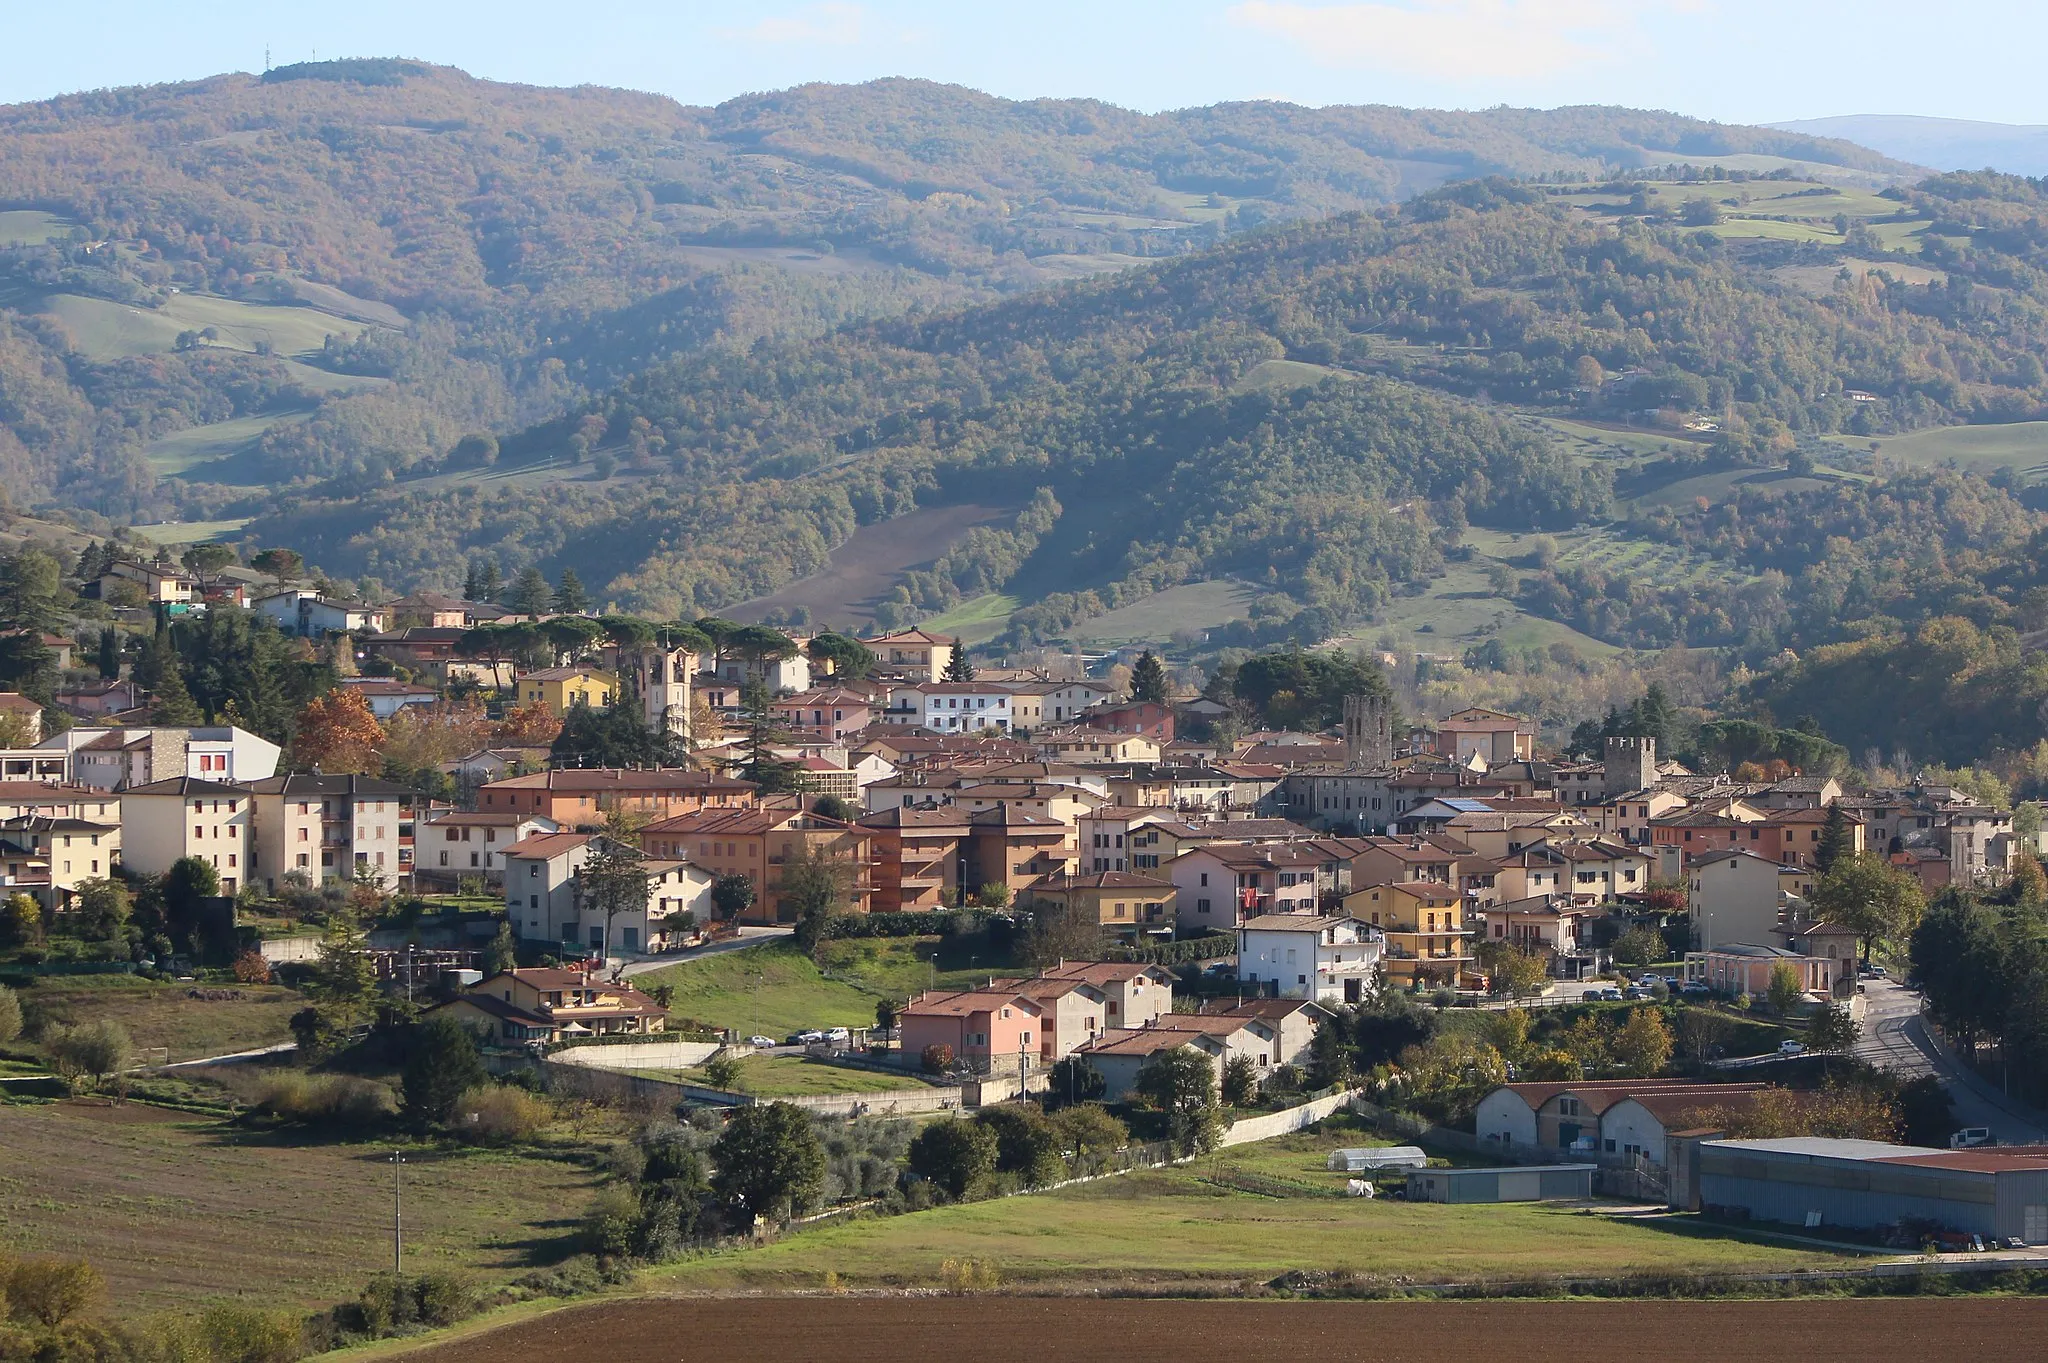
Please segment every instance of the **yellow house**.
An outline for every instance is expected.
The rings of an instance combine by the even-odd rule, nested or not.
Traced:
[[[1382,960],[1389,984],[1399,988],[1411,987],[1417,980],[1462,986],[1474,960],[1465,943],[1470,932],[1466,925],[1464,903],[1457,887],[1428,881],[1406,881],[1362,888],[1345,897],[1342,905],[1356,919],[1378,926],[1387,938]]]
[[[585,704],[597,710],[610,707],[619,693],[619,681],[613,674],[589,667],[579,665],[544,669],[523,675],[517,679],[518,700],[523,705],[542,700],[557,715],[565,715],[576,704]]]
[[[1101,871],[1073,875],[1056,874],[1034,881],[1022,894],[1023,902],[1039,909],[1078,913],[1081,921],[1129,941],[1149,933],[1168,934],[1174,929],[1177,886],[1170,880],[1121,871]]]

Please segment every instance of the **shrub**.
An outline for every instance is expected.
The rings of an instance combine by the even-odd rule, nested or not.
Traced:
[[[0,986],[0,1044],[11,1042],[19,1036],[22,1028],[22,1012],[18,996],[11,988]]]
[[[921,1067],[926,1074],[940,1074],[950,1067],[954,1059],[953,1049],[949,1046],[941,1043],[934,1043],[923,1048],[920,1054]]]
[[[233,962],[233,974],[239,982],[251,984],[269,983],[271,976],[270,964],[260,951],[252,950],[240,953]]]
[[[703,1072],[707,1084],[713,1088],[730,1091],[737,1089],[741,1078],[741,1067],[736,1057],[728,1053],[722,1052],[705,1064]]]
[[[995,1171],[998,1146],[997,1133],[982,1123],[942,1119],[928,1124],[910,1143],[907,1159],[909,1170],[958,1200],[978,1190]]]
[[[280,1071],[263,1077],[246,1099],[256,1113],[311,1126],[363,1130],[382,1126],[397,1114],[396,1098],[386,1084],[345,1075],[312,1076],[299,1071]]]
[[[641,1216],[640,1198],[634,1190],[621,1185],[613,1185],[602,1188],[594,1198],[583,1219],[581,1239],[586,1250],[602,1259],[624,1257],[631,1252]]]
[[[41,1045],[54,1072],[75,1084],[93,1086],[127,1066],[132,1050],[132,1043],[126,1030],[117,1022],[102,1018],[71,1027],[51,1027],[43,1030]]]
[[[940,1273],[940,1285],[942,1290],[951,1295],[963,1295],[974,1292],[989,1291],[999,1286],[1000,1277],[993,1263],[969,1259],[961,1260],[949,1258],[942,1262]]]
[[[521,1088],[495,1084],[486,1084],[467,1089],[457,1104],[454,1123],[457,1134],[466,1141],[489,1145],[507,1145],[529,1140],[545,1127],[554,1114],[546,1099]]]
[[[0,1304],[13,1319],[54,1328],[85,1310],[104,1289],[104,1279],[90,1263],[82,1259],[39,1258],[11,1262],[0,1260]]]
[[[305,1354],[304,1328],[298,1316],[290,1312],[223,1304],[208,1308],[200,1317],[199,1330],[215,1363],[291,1363]]]

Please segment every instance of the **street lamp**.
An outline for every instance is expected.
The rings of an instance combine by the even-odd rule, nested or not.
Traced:
[[[406,1160],[401,1152],[394,1150],[389,1160],[394,1170],[394,1276],[402,1281],[402,1171]]]

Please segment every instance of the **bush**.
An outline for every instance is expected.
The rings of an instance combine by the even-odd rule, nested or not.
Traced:
[[[199,1330],[215,1363],[292,1363],[306,1352],[303,1324],[294,1313],[223,1304],[208,1308],[200,1317]]]
[[[981,1123],[956,1120],[941,1120],[930,1123],[910,1142],[907,1159],[911,1172],[958,1200],[982,1189],[996,1169],[998,1138],[996,1131]]]
[[[722,1051],[702,1067],[705,1081],[712,1088],[729,1091],[737,1090],[741,1077],[741,1067],[736,1057]]]
[[[0,984],[0,1044],[11,1042],[19,1036],[22,1028],[22,1013],[18,997],[11,988]]]
[[[74,1027],[47,1027],[39,1040],[52,1069],[67,1080],[90,1087],[121,1070],[128,1064],[133,1049],[129,1034],[119,1023],[104,1018],[92,1020]]]
[[[581,1240],[586,1250],[601,1259],[625,1257],[631,1253],[641,1217],[640,1197],[633,1189],[617,1184],[600,1189],[583,1217]]]
[[[920,1061],[923,1071],[928,1074],[941,1074],[949,1068],[954,1061],[954,1053],[950,1046],[940,1043],[934,1043],[923,1048],[920,1054]]]
[[[15,1320],[54,1328],[84,1311],[104,1290],[104,1279],[90,1263],[82,1259],[39,1258],[10,1262],[0,1259],[0,1308]]]
[[[239,982],[251,984],[269,983],[271,976],[270,963],[258,950],[244,951],[236,957],[233,964],[233,974]]]
[[[255,1113],[310,1126],[362,1130],[383,1126],[398,1113],[395,1096],[386,1084],[345,1075],[312,1076],[299,1071],[282,1071],[264,1076],[246,1099]]]
[[[508,1145],[532,1139],[552,1119],[553,1111],[547,1099],[517,1087],[495,1084],[486,1084],[471,1088],[462,1095],[455,1112],[454,1129],[462,1140],[485,1145]]]
[[[1204,935],[1155,946],[1141,947],[1110,947],[1104,953],[1105,958],[1110,960],[1171,966],[1206,961],[1234,954],[1237,949],[1236,935],[1228,932],[1213,931]]]

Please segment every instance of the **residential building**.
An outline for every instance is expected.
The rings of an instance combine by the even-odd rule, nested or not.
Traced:
[[[1620,1153],[1623,1143],[1646,1144],[1605,1129],[1602,1118],[1619,1104],[1656,1098],[1660,1109],[1669,1114],[1672,1106],[1702,1109],[1725,1106],[1738,1097],[1762,1091],[1759,1084],[1709,1084],[1697,1080],[1651,1078],[1506,1083],[1481,1099],[1475,1112],[1475,1132],[1484,1140],[1520,1147],[1542,1147],[1593,1154]],[[1640,1152],[1655,1162],[1664,1162],[1661,1148]]]
[[[1173,973],[1157,965],[1110,962],[1062,962],[1058,966],[1041,971],[1041,978],[1082,980],[1103,994],[1106,1024],[1110,1027],[1135,1028],[1151,1027],[1171,1012]]]
[[[1265,914],[1314,912],[1319,902],[1318,876],[1324,857],[1313,848],[1278,845],[1215,844],[1192,848],[1175,857],[1164,870],[1177,888],[1177,923],[1183,931],[1232,930],[1244,919]]]
[[[569,968],[530,968],[500,972],[464,989],[455,1000],[434,1010],[487,1030],[493,1042],[508,1045],[542,1045],[591,1036],[660,1033],[666,1029],[667,1010],[629,984],[608,982],[600,973]]]
[[[1687,868],[1688,906],[1695,941],[1707,948],[1730,942],[1760,942],[1772,940],[1778,931],[1785,900],[1783,885],[1786,868],[1747,850],[1720,850],[1692,858]]]
[[[1144,735],[1112,732],[1081,726],[1070,725],[1039,729],[1031,739],[1039,754],[1048,762],[1097,764],[1116,762],[1149,763],[1159,761],[1160,746],[1157,740]]]
[[[1488,940],[1508,943],[1523,951],[1546,956],[1554,973],[1577,978],[1592,961],[1590,931],[1593,921],[1606,916],[1607,910],[1576,905],[1569,896],[1545,894],[1487,905],[1477,915],[1478,930]]]
[[[1316,1031],[1333,1016],[1326,1006],[1305,998],[1271,997],[1235,1000],[1214,999],[1203,1002],[1201,1013],[1231,1016],[1258,1017],[1274,1030],[1273,1064],[1306,1066],[1311,1058]]]
[[[975,683],[931,682],[920,684],[892,694],[892,708],[906,701],[916,706],[916,717],[912,722],[939,733],[970,732],[988,729],[1006,733],[1011,727],[1011,695],[994,684]]]
[[[278,745],[239,727],[220,725],[185,728],[155,726],[97,730],[81,727],[53,737],[44,746],[69,748],[71,772],[77,782],[112,791],[186,775],[232,784],[273,777],[283,752]]]
[[[83,785],[44,780],[10,780],[0,781],[0,819],[11,820],[34,817],[83,820],[95,823],[120,823],[119,798],[111,792]]]
[[[810,690],[772,702],[769,710],[787,724],[816,730],[822,735],[836,741],[853,737],[880,720],[866,695],[841,688],[829,687]]]
[[[971,831],[966,812],[947,806],[928,808],[899,806],[866,815],[858,821],[872,836],[874,912],[920,912],[940,909],[959,902],[964,858],[963,846]]]
[[[1089,871],[1071,875],[1053,874],[1031,882],[1024,890],[1022,903],[1039,913],[1060,913],[1097,927],[1105,934],[1131,943],[1174,932],[1177,888],[1172,881],[1125,871]]]
[[[304,637],[318,638],[337,633],[374,634],[387,632],[390,613],[383,607],[325,597],[311,589],[295,588],[274,592],[257,598],[250,607],[287,632]]]
[[[755,888],[756,900],[736,921],[748,924],[795,923],[798,910],[785,899],[782,875],[791,858],[806,856],[839,864],[844,870],[846,900],[840,912],[867,913],[872,906],[872,833],[867,828],[809,813],[798,802],[785,805],[742,809],[706,809],[650,823],[639,831],[641,847],[649,856],[689,861],[709,873],[713,880],[729,875],[745,876]]]
[[[104,720],[133,712],[148,703],[148,694],[130,679],[100,680],[65,685],[56,691],[54,697],[57,707],[76,717],[91,720]],[[40,707],[37,707],[36,737],[30,742],[40,741]]]
[[[913,681],[940,682],[951,664],[954,648],[954,640],[917,629],[911,629],[864,640],[865,645],[876,655],[878,667]]]
[[[1113,1028],[1075,1052],[1105,1079],[1104,1101],[1114,1103],[1126,1101],[1135,1089],[1139,1073],[1158,1056],[1185,1049],[1204,1058],[1211,1067],[1212,1079],[1220,1082],[1221,1067],[1230,1050],[1227,1040],[1205,1032],[1153,1027],[1136,1030]]]
[[[288,775],[247,783],[255,811],[250,879],[275,892],[286,875],[296,872],[315,884],[372,876],[387,886],[411,869],[413,857],[413,806],[419,797],[412,789],[365,775]]]
[[[1238,973],[1241,983],[1282,998],[1304,998],[1323,1004],[1365,1002],[1375,992],[1384,941],[1379,932],[1348,914],[1325,915],[1278,913],[1250,917],[1238,926]]]
[[[441,694],[436,688],[397,681],[389,678],[356,677],[340,679],[339,685],[361,697],[375,718],[382,722],[388,721],[408,705],[430,707],[440,702]]]
[[[1043,976],[1025,979],[992,979],[989,992],[1014,993],[1035,1002],[1043,1009],[1037,1031],[1040,1043],[1038,1061],[1046,1065],[1056,1064],[1106,1031],[1108,995],[1085,979]]]
[[[1472,932],[1465,920],[1466,901],[1459,890],[1426,882],[1406,882],[1356,889],[1342,901],[1346,913],[1379,929],[1384,935],[1383,959],[1387,981],[1396,988],[1408,988],[1419,982],[1462,987],[1474,961],[1466,940]]]
[[[758,789],[753,783],[712,773],[680,768],[627,769],[595,768],[551,770],[492,781],[479,791],[477,805],[483,810],[510,810],[540,814],[568,827],[597,826],[615,809],[662,819],[702,810],[753,807]]]
[[[1536,730],[1534,722],[1521,717],[1482,708],[1469,708],[1450,715],[1437,725],[1435,752],[1462,764],[1478,759],[1490,765],[1534,757]]]
[[[969,832],[964,848],[965,884],[976,889],[994,884],[1008,890],[1013,900],[1032,883],[1045,877],[1072,873],[1076,860],[1073,824],[1011,803],[1000,803],[968,813]]]
[[[97,822],[67,817],[34,814],[0,820],[0,846],[7,848],[6,876],[9,886],[21,886],[37,873],[16,865],[16,857],[40,863],[44,892],[36,895],[46,908],[62,906],[73,897],[80,882],[109,877],[120,863],[122,828],[118,822]]]
[[[218,873],[222,894],[233,895],[249,880],[253,838],[253,794],[247,787],[181,776],[129,788],[118,793],[123,865],[131,872],[144,875],[163,875],[180,859],[193,856],[207,863]]]
[[[586,705],[593,709],[608,709],[619,695],[619,681],[616,675],[596,668],[580,664],[542,669],[521,675],[515,684],[519,704],[545,703],[555,715],[566,715],[575,705]]]
[[[907,1054],[921,1054],[934,1046],[949,1050],[954,1061],[983,1074],[1005,1063],[1029,1066],[1040,1058],[1047,1006],[1019,992],[994,987],[985,990],[923,992],[896,1010],[900,1049]]]
[[[536,815],[511,812],[444,811],[417,825],[416,871],[442,881],[456,881],[468,876],[479,876],[489,885],[502,885],[505,867],[503,853],[507,848],[535,834],[560,832],[562,827],[553,820]]]
[[[198,599],[199,587],[198,579],[190,573],[167,564],[149,564],[136,560],[116,559],[97,581],[97,596],[104,601],[117,601],[124,590],[140,590],[145,604],[188,605]]]
[[[535,833],[505,848],[504,891],[508,917],[518,935],[587,950],[600,958],[661,950],[670,940],[669,917],[688,912],[695,925],[707,924],[712,917],[710,894],[716,875],[681,858],[649,857],[640,862],[648,890],[645,902],[607,916],[603,908],[592,901],[582,875],[589,860],[616,846],[599,833]]]
[[[1142,735],[1161,745],[1172,742],[1175,736],[1175,713],[1171,706],[1159,702],[1145,701],[1105,702],[1085,710],[1078,716],[1083,727],[1109,733]]]

